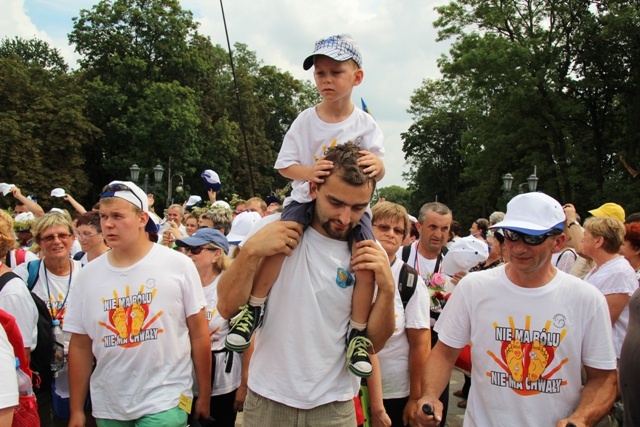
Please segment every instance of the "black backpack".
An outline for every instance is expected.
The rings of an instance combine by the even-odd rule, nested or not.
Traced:
[[[411,250],[411,245],[407,245],[402,248],[402,260],[404,264],[400,272],[398,285],[403,305],[405,308],[411,297],[415,291],[415,285],[417,282],[417,278],[419,274],[417,270],[407,264]],[[443,256],[447,253],[448,249],[444,246],[440,252]]]
[[[52,320],[50,312],[46,304],[42,299],[32,292],[33,286],[30,286],[29,291],[38,311],[37,334],[38,334],[36,348],[31,353],[30,369],[34,372],[33,383],[34,389],[43,390],[50,390],[53,376],[51,370],[51,362],[55,340],[53,335]],[[22,279],[13,272],[8,272],[0,276],[0,293],[7,282],[14,278]]]

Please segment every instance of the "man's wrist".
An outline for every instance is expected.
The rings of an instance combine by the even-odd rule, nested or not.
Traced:
[[[580,224],[576,221],[575,220],[568,223],[568,228],[570,228],[574,225],[577,225],[579,228]]]

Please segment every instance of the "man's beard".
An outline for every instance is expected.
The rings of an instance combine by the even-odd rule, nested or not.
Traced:
[[[338,240],[346,240],[347,237],[351,232],[354,226],[351,224],[345,229],[336,230],[331,228],[331,224],[335,220],[330,220],[322,223],[322,227],[325,231],[329,237]]]

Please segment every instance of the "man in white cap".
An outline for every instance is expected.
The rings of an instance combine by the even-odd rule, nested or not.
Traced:
[[[592,426],[607,413],[616,397],[616,360],[611,341],[611,328],[606,301],[595,289],[576,277],[565,274],[551,265],[551,256],[562,248],[566,237],[563,232],[565,219],[562,207],[556,200],[542,193],[527,193],[515,197],[509,202],[504,220],[491,228],[503,229],[510,262],[504,266],[467,275],[458,284],[435,326],[439,334],[439,341],[431,353],[426,366],[416,420],[418,426],[437,426],[443,408],[437,397],[449,381],[452,368],[461,350],[467,343],[471,343],[472,383],[466,414],[467,424],[481,426],[509,425],[528,426]],[[583,365],[586,373],[586,383],[582,387],[581,372]],[[424,405],[432,405],[433,415],[427,415]]]
[[[196,419],[209,416],[211,358],[208,327],[204,309],[206,303],[198,274],[191,260],[182,254],[150,242],[145,233],[145,227],[156,227],[150,222],[146,194],[132,182],[114,181],[105,187],[100,202],[101,229],[111,250],[93,261],[80,271],[66,313],[64,330],[72,333],[69,354],[71,401],[70,427],[84,426],[84,404],[88,390],[90,376],[93,414],[102,426],[120,426],[132,421],[140,425],[185,426],[193,392],[192,368],[194,367],[200,397],[193,412]],[[92,374],[94,356],[97,364]]]

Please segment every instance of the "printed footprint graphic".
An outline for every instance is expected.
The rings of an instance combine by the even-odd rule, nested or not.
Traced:
[[[537,339],[533,344],[532,348],[529,354],[530,358],[528,379],[531,381],[537,381],[540,377],[546,368],[549,357],[548,351],[546,349]]]
[[[512,340],[510,344],[507,347],[505,351],[506,360],[510,370],[513,380],[517,382],[521,382],[523,378],[523,352],[520,340]]]
[[[126,316],[125,309],[119,305],[114,311],[112,317],[113,323],[115,326],[119,336],[122,339],[126,339],[128,335],[126,321]]]
[[[131,331],[132,335],[139,335],[145,316],[144,310],[140,304],[136,302],[132,305],[131,312],[132,321],[131,324]]]

